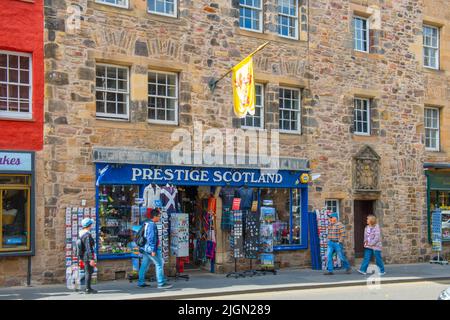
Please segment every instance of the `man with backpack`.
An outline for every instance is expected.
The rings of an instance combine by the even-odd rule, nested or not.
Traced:
[[[95,242],[90,232],[94,222],[91,218],[86,218],[82,220],[82,229],[79,233],[79,238],[77,242],[77,247],[79,259],[84,262],[85,275],[86,291],[85,289],[86,294],[94,294],[98,292],[91,287],[92,275],[96,266],[94,250]]]
[[[151,209],[149,216],[150,220],[146,221],[138,232],[136,239],[136,243],[139,247],[139,251],[143,254],[143,258],[139,273],[138,287],[145,287],[150,286],[145,283],[145,275],[150,265],[150,261],[154,263],[155,267],[158,288],[163,289],[168,289],[173,286],[167,284],[164,276],[163,261],[158,234],[158,231],[156,223],[160,220],[160,213],[159,209]]]

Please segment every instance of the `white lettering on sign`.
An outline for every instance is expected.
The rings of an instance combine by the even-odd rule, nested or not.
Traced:
[[[213,182],[217,183],[222,182],[229,183],[231,182],[238,183],[269,184],[279,184],[283,182],[283,177],[280,173],[274,174],[262,174],[258,176],[256,172],[226,171],[223,172],[219,170],[213,171],[206,170],[172,169],[152,169],[148,168],[144,169],[136,168],[132,168],[132,181],[143,180],[170,181],[189,182],[187,181],[198,182]]]
[[[132,181],[136,181],[138,177],[141,177],[142,175],[142,170],[138,168],[132,168]],[[144,178],[143,180],[145,180]]]

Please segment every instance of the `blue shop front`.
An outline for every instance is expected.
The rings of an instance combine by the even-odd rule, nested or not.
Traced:
[[[160,165],[113,163],[96,163],[96,190],[98,253],[98,260],[129,259],[135,254],[134,235],[148,215],[149,209],[159,207],[165,212],[170,227],[163,229],[162,240],[167,246],[166,255],[180,257],[173,249],[172,236],[177,237],[176,232],[170,224],[172,215],[184,214],[188,221],[188,230],[184,230],[185,234],[177,240],[180,247],[184,241],[184,251],[183,269],[195,269],[216,272],[221,272],[213,265],[230,264],[225,255],[235,256],[237,246],[241,245],[242,253],[241,258],[259,259],[255,252],[260,252],[263,245],[258,229],[255,236],[244,230],[240,240],[235,237],[233,226],[236,222],[235,212],[241,212],[244,218],[248,215],[256,216],[259,230],[262,211],[273,213],[269,240],[265,244],[269,243],[273,252],[306,250],[308,246],[308,190],[309,174],[308,170],[287,170],[269,171],[265,169]]]

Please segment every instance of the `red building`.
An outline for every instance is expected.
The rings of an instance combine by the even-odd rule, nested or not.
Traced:
[[[43,146],[43,115],[44,93],[44,70],[43,31],[44,27],[43,12],[43,0],[0,0],[0,7],[0,133],[0,150],[21,150],[34,151],[41,150]]]
[[[28,270],[28,280],[30,275],[31,257],[35,252],[35,152],[43,149],[43,115],[44,93],[44,51],[43,47],[44,33],[43,0],[0,0],[0,264],[3,276],[7,280],[8,273],[17,270]],[[18,258],[20,256],[28,256],[28,259]]]

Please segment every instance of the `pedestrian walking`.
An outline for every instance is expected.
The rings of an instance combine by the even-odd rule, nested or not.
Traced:
[[[345,227],[342,223],[337,221],[338,216],[337,213],[332,213],[329,217],[330,224],[328,230],[328,239],[327,262],[327,271],[324,275],[333,275],[333,255],[335,251],[342,262],[347,274],[351,274],[351,268],[349,263],[343,251],[343,242],[345,238]]]
[[[155,269],[158,288],[163,289],[168,289],[172,287],[172,285],[168,285],[164,276],[163,258],[161,253],[160,242],[158,235],[158,231],[156,223],[160,220],[160,213],[159,209],[152,209],[149,215],[150,219],[143,224],[145,242],[144,246],[139,248],[140,254],[142,252],[143,258],[139,273],[138,287],[145,287],[150,286],[145,283],[145,275],[147,272],[151,262],[155,265]]]
[[[382,248],[381,230],[377,223],[377,219],[375,215],[369,215],[367,218],[367,225],[365,229],[364,236],[364,256],[363,261],[360,268],[358,272],[364,275],[367,274],[367,270],[372,257],[375,256],[376,265],[378,266],[379,270],[379,275],[385,275],[385,270],[384,265],[381,254]]]
[[[82,230],[80,230],[79,235],[80,242],[81,248],[81,260],[84,264],[86,289],[85,290],[86,294],[94,294],[98,292],[91,287],[92,275],[96,266],[95,257],[95,242],[90,232],[94,222],[91,218],[86,218],[82,220]]]

